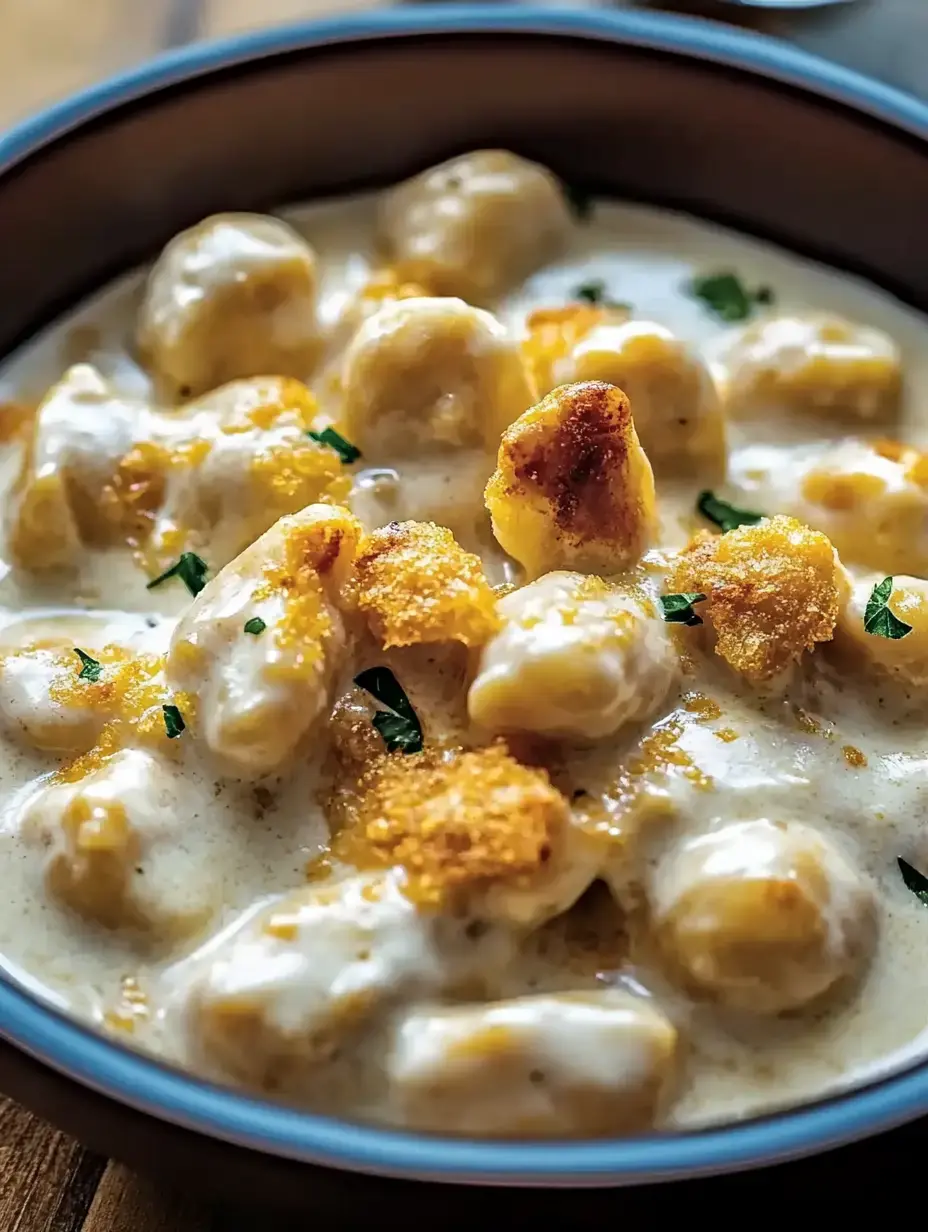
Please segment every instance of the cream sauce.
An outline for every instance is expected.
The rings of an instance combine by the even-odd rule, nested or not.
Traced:
[[[699,660],[683,687],[715,700],[719,717],[707,719],[669,699],[658,721],[674,716],[683,727],[677,743],[711,785],[669,770],[661,783],[679,811],[666,842],[704,833],[720,821],[772,817],[801,820],[823,831],[876,888],[880,919],[875,956],[858,986],[818,1010],[758,1020],[692,1002],[653,970],[591,958],[579,964],[556,924],[526,943],[521,963],[496,988],[498,995],[613,985],[653,997],[678,1026],[690,1054],[669,1124],[685,1125],[736,1118],[852,1083],[923,1051],[928,989],[922,975],[928,940],[928,910],[902,885],[895,858],[925,859],[926,760],[923,713],[890,685],[878,693],[827,670],[801,679],[786,698],[760,700],[711,657]],[[692,276],[719,268],[735,270],[746,285],[772,287],[778,312],[828,310],[886,331],[900,347],[907,392],[898,438],[928,444],[928,321],[868,285],[741,236],[673,213],[601,202],[590,222],[577,226],[564,258],[538,271],[493,308],[518,333],[530,309],[566,303],[577,284],[602,279],[610,296],[632,305],[634,316],[658,321],[700,350],[720,376],[720,356],[737,329],[723,325],[684,290]],[[2,790],[0,948],[4,969],[34,992],[126,1039],[209,1069],[209,1059],[192,1058],[175,1029],[162,1031],[162,1015],[189,967],[207,961],[216,940],[198,952],[193,941],[167,954],[141,952],[133,939],[89,925],[49,899],[42,885],[42,853],[17,830],[22,802],[58,763],[6,740],[0,748]],[[183,883],[208,868],[220,891],[210,934],[234,927],[273,895],[303,886],[305,864],[325,843],[325,821],[312,807],[314,765],[256,786],[219,778],[191,753],[183,752],[184,796],[167,872]],[[147,651],[162,651],[190,597],[177,581],[150,592],[129,551],[90,552],[69,594],[0,567],[0,640],[7,644],[63,629],[74,644],[91,648],[115,640]],[[76,359],[92,362],[125,395],[155,400],[150,380],[133,356],[131,340],[143,276],[137,273],[112,286],[46,331],[2,365],[0,399],[35,401]],[[472,511],[492,463],[476,454],[453,463],[393,458],[357,478],[354,507],[370,525],[459,504],[463,514],[446,518],[460,536],[482,546],[493,581],[515,576]],[[320,258],[320,324],[329,330],[377,265],[372,243],[374,199],[365,197],[281,212],[312,244]],[[730,425],[730,484],[722,489],[733,501],[775,513],[795,448],[865,431],[823,415],[817,419],[739,420]],[[633,730],[576,757],[570,767],[571,784],[606,799],[619,762],[642,735]],[[693,529],[695,495],[705,485],[697,475],[691,482],[658,483],[665,547],[681,547]],[[310,1102],[389,1119],[399,1114],[380,1103],[376,1081],[359,1097],[333,1082],[333,1094],[298,1092]],[[7,446],[2,475],[8,489],[18,463],[18,448]],[[324,406],[332,400],[325,370],[316,385]],[[867,764],[853,765],[844,749],[860,749]]]

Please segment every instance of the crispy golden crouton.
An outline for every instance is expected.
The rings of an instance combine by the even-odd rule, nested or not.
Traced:
[[[699,609],[706,612],[717,635],[717,651],[734,669],[753,682],[767,681],[780,673],[807,650],[832,638],[838,616],[839,584],[836,553],[829,539],[792,518],[777,516],[753,526],[743,526],[718,537],[703,531],[680,557],[667,580],[669,591],[705,593],[709,602]]]
[[[511,757],[502,743],[481,749],[442,756],[432,753],[384,755],[363,773],[353,805],[343,809],[343,827],[333,840],[333,855],[360,868],[402,866],[408,875],[407,892],[419,904],[435,907],[468,892],[486,890],[501,883],[521,887],[546,874],[548,864],[563,844],[570,817],[569,803],[551,784],[546,772],[523,766]]]
[[[499,627],[495,598],[478,557],[463,550],[448,529],[429,522],[392,523],[370,534],[362,545],[358,559],[359,607],[385,648],[428,642],[458,641],[468,646],[483,644]]]
[[[498,542],[533,576],[556,568],[609,573],[635,562],[646,548],[655,521],[655,496],[653,474],[634,429],[628,400],[621,390],[602,382],[586,382],[557,388],[519,418],[503,433],[496,470],[484,494]]]

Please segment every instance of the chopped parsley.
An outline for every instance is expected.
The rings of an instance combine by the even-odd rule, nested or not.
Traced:
[[[572,290],[573,300],[615,309],[630,309],[630,304],[614,300],[607,295],[606,283],[600,279],[592,279],[578,285]]]
[[[593,195],[586,189],[576,184],[564,183],[563,190],[571,211],[579,221],[588,221],[592,215],[593,209]]]
[[[354,445],[343,437],[333,427],[326,427],[322,432],[308,431],[307,435],[315,441],[336,451],[345,465],[349,465],[361,458],[361,451]]]
[[[79,658],[82,665],[78,678],[94,683],[99,681],[102,671],[102,664],[84,651],[75,647],[74,652]]]
[[[185,584],[191,595],[196,596],[205,586],[209,567],[199,556],[191,552],[184,552],[176,562],[170,568],[147,584],[147,589],[152,589],[174,577],[178,577]]]
[[[899,640],[911,632],[912,626],[899,619],[891,610],[888,605],[892,593],[894,580],[890,575],[874,586],[867,603],[864,618],[864,628],[866,633],[892,640]]]
[[[707,597],[704,593],[674,593],[660,596],[659,600],[664,621],[668,623],[681,623],[691,627],[703,624],[703,620],[693,609],[693,604],[705,601]]]
[[[267,628],[266,623],[261,617],[254,617],[245,622],[244,631],[249,634],[257,636]]]
[[[712,491],[704,490],[697,499],[697,509],[700,514],[720,528],[724,533],[744,525],[754,525],[763,520],[766,515],[762,513],[741,509],[717,497]]]
[[[179,736],[185,730],[186,726],[185,722],[181,713],[177,706],[172,704],[165,704],[162,707],[164,717],[165,727],[168,739],[173,739]]]
[[[405,754],[421,751],[423,745],[423,734],[418,717],[402,687],[390,669],[381,665],[362,671],[353,682],[389,709],[376,711],[372,719],[373,725],[383,739],[388,752],[400,751]]]
[[[904,859],[899,857],[897,862],[904,884],[923,904],[928,905],[928,879]]]
[[[747,289],[735,273],[729,272],[721,272],[695,278],[687,285],[687,292],[693,297],[701,300],[707,309],[727,324],[749,320],[756,305],[769,305],[775,301],[771,287],[763,286],[753,291]]]

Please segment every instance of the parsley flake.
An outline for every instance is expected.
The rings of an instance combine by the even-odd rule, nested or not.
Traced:
[[[571,293],[574,300],[608,308],[630,310],[630,305],[624,302],[614,300],[607,295],[606,283],[600,279],[591,279],[576,286]]]
[[[928,879],[904,859],[899,857],[897,863],[905,886],[924,904],[928,907]]]
[[[866,633],[892,640],[899,640],[911,632],[912,626],[899,619],[889,608],[888,603],[892,593],[894,580],[890,575],[874,586],[867,603],[864,616],[864,628]]]
[[[161,705],[164,717],[165,727],[168,739],[173,739],[179,736],[185,730],[186,726],[185,722],[181,713],[177,706],[172,704]]]
[[[697,500],[697,509],[700,514],[720,528],[724,533],[744,525],[755,525],[764,519],[766,515],[762,513],[741,509],[719,498],[711,490],[703,490]]]
[[[675,593],[660,596],[659,600],[661,608],[663,620],[668,623],[681,623],[690,627],[703,624],[703,620],[693,609],[693,604],[705,601],[707,597],[704,593]]]
[[[147,589],[151,589],[176,576],[184,583],[191,595],[195,596],[201,592],[206,584],[206,576],[209,570],[208,564],[193,552],[184,552],[170,568],[147,584]]]
[[[576,184],[564,183],[563,187],[564,195],[573,214],[580,221],[587,221],[591,218],[593,210],[593,195],[586,189]]]
[[[421,751],[423,745],[423,734],[418,717],[402,687],[390,669],[381,665],[362,671],[353,682],[389,709],[376,711],[371,722],[382,737],[388,752],[400,751],[405,754]]]
[[[316,442],[329,447],[337,452],[345,465],[350,465],[361,457],[361,451],[354,445],[343,437],[333,427],[326,427],[322,432],[308,431],[307,435]]]
[[[84,651],[75,647],[74,652],[79,658],[82,665],[81,671],[77,674],[79,679],[84,679],[92,683],[98,682],[102,672],[102,664]]]
[[[257,636],[267,628],[266,623],[261,617],[254,617],[245,622],[244,631],[249,634]]]
[[[754,291],[749,291],[734,272],[721,272],[695,278],[687,285],[687,292],[693,297],[701,300],[707,309],[724,322],[733,323],[744,321],[750,318],[756,305],[770,305],[775,301],[771,287],[763,286]]]

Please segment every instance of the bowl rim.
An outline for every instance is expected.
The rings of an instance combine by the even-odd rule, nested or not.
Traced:
[[[736,1171],[811,1154],[892,1128],[928,1111],[928,1060],[818,1102],[714,1128],[595,1141],[507,1142],[445,1138],[352,1123],[290,1107],[215,1084],[137,1052],[66,1016],[5,974],[0,974],[0,1037],[70,1080],[161,1121],[251,1150],[301,1162],[386,1176],[455,1183],[577,1187],[630,1184]],[[592,9],[433,4],[370,11],[295,23],[190,45],[168,52],[55,103],[0,135],[0,178],[32,154],[112,109],[223,69],[285,53],[340,44],[412,35],[497,34],[552,35],[613,42],[745,71],[850,107],[928,142],[928,106],[912,96],[777,40],[700,19],[653,13]]]

